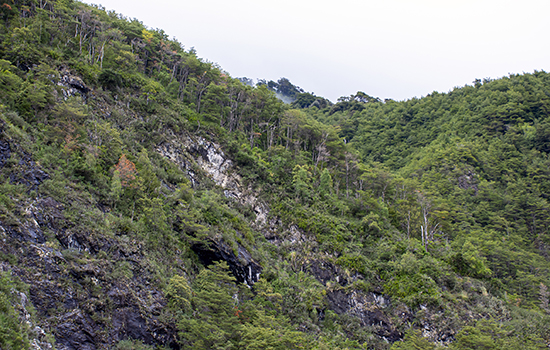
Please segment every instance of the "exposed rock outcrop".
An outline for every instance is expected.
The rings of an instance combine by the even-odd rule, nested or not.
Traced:
[[[80,231],[67,213],[67,205],[52,198],[39,196],[33,200],[14,200],[12,212],[0,216],[0,254],[8,260],[0,262],[0,271],[7,271],[29,285],[29,292],[20,294],[21,304],[16,306],[25,321],[30,321],[27,306],[31,303],[37,311],[38,324],[31,324],[31,349],[52,349],[45,330],[56,338],[56,349],[66,350],[110,348],[120,340],[131,338],[140,340],[147,344],[175,344],[176,329],[170,325],[159,321],[159,316],[166,303],[162,290],[150,281],[155,278],[141,268],[148,261],[143,255],[140,245],[131,241],[126,244],[123,237],[111,237]],[[4,174],[8,174],[12,183],[23,184],[29,190],[39,190],[43,181],[50,177],[16,143],[3,140],[0,133],[0,157],[3,161],[1,169]],[[20,158],[20,162],[6,162],[12,157]]]
[[[257,282],[262,270],[261,266],[253,260],[249,252],[242,245],[238,244],[236,251],[234,250],[222,241],[210,241],[200,244],[196,244],[192,246],[193,251],[197,254],[202,263],[206,266],[210,265],[215,261],[226,261],[228,264],[230,269],[238,282],[245,283],[250,286]]]
[[[259,200],[254,194],[252,190],[243,188],[241,178],[237,173],[232,160],[226,155],[218,144],[207,140],[201,137],[192,137],[189,135],[172,135],[172,141],[163,143],[157,146],[157,151],[164,157],[178,165],[181,169],[187,173],[189,178],[194,186],[198,185],[199,181],[197,170],[204,172],[208,178],[214,182],[214,184],[223,188],[225,196],[236,200],[243,205],[248,205],[252,207],[256,215],[256,223],[257,228],[265,226],[267,222],[269,211],[266,204]]]
[[[11,156],[11,149],[8,141],[3,140],[0,140],[0,169],[4,166]]]
[[[201,137],[187,136],[173,137],[173,142],[166,142],[158,146],[157,150],[160,154],[178,165],[182,170],[186,171],[193,185],[197,185],[199,180],[197,170],[201,171],[214,182],[214,184],[223,188],[225,196],[236,200],[242,204],[251,206],[256,214],[256,224],[259,228],[267,222],[268,211],[266,205],[259,201],[250,191],[242,188],[240,176],[236,174],[233,163],[222,150],[220,146]],[[239,244],[236,251],[221,240],[211,241],[200,244],[195,244],[192,248],[197,254],[204,265],[208,265],[215,261],[226,261],[237,280],[250,286],[257,282],[262,269],[260,265],[252,259],[251,255],[246,248]]]
[[[72,74],[67,70],[60,71],[61,75],[58,85],[64,88],[62,91],[65,99],[72,96],[81,96],[85,97],[90,90],[86,85],[81,78]]]
[[[474,195],[477,195],[478,191],[479,191],[475,173],[473,171],[469,170],[462,175],[458,177],[457,182],[458,180],[458,187],[462,189],[467,190],[472,189],[474,193]]]
[[[166,303],[162,292],[149,281],[149,276],[141,271],[140,265],[146,259],[138,253],[126,252],[119,253],[119,259],[112,263],[107,260],[87,258],[74,249],[61,250],[46,243],[35,243],[30,240],[24,241],[20,237],[31,237],[23,232],[20,236],[12,237],[5,235],[0,247],[1,253],[19,257],[16,266],[4,263],[3,270],[11,271],[29,285],[29,298],[36,309],[43,329],[48,329],[56,337],[56,348],[68,350],[108,348],[122,339],[132,338],[140,340],[147,344],[171,344],[175,341],[176,330],[159,321],[158,318]],[[125,250],[123,245],[112,242],[112,246],[117,246],[119,250]],[[120,272],[120,265],[127,269],[126,276]],[[2,227],[7,233],[16,229]],[[16,230],[24,232],[24,227]],[[36,349],[48,349],[42,346]],[[125,259],[125,255],[131,258]]]
[[[351,288],[345,288],[350,286],[352,282],[362,277],[357,274],[353,276],[349,276],[343,269],[325,260],[313,260],[309,265],[304,267],[309,272],[320,282],[324,285],[330,285],[332,286],[327,293],[327,298],[330,309],[339,314],[349,314],[357,317],[363,326],[371,326],[377,335],[389,341],[393,342],[402,338],[402,334],[397,330],[393,322],[388,317],[387,309],[390,305],[389,300],[381,294],[373,293],[367,293]],[[398,317],[410,317],[408,310]]]

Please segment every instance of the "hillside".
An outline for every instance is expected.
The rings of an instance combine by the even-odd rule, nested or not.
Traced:
[[[0,5],[0,215],[0,349],[314,349],[545,349],[550,345],[549,266],[549,130],[550,75],[544,72],[510,76],[402,102],[380,100],[361,92],[334,103],[296,88],[286,79],[251,87],[167,36],[161,29],[153,30],[113,12],[74,1],[15,1]],[[292,93],[292,104],[283,104],[275,93]]]

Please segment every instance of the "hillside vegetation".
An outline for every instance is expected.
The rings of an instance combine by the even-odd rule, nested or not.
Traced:
[[[550,346],[549,263],[550,118],[550,75],[544,72],[506,77],[402,102],[378,99],[361,92],[334,103],[293,86],[288,79],[253,86],[201,58],[165,33],[101,8],[69,0],[13,1],[0,5],[0,338],[1,349],[362,349],[543,349]],[[284,105],[276,96],[291,91],[293,103]]]

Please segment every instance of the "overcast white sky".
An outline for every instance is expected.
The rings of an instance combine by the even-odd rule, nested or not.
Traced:
[[[373,96],[399,100],[424,96],[434,91],[447,92],[454,87],[469,84],[476,78],[497,78],[513,73],[532,72],[536,70],[550,71],[550,0],[377,0],[341,0],[337,1],[309,0],[195,0],[191,1],[87,0],[131,18],[136,18],[149,27],[162,29],[171,37],[177,38],[187,49],[194,47],[200,57],[217,63],[233,77],[265,78],[272,81],[286,76],[292,83],[335,102],[338,97],[361,91]]]

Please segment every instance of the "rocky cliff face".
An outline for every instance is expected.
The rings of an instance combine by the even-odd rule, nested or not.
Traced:
[[[237,200],[240,204],[247,205],[251,205],[256,215],[256,227],[261,228],[266,225],[269,212],[267,205],[259,200],[250,188],[243,188],[242,179],[238,174],[238,169],[236,169],[232,160],[228,158],[219,145],[202,137],[185,134],[181,135],[172,135],[171,140],[163,143],[157,147],[157,151],[164,157],[177,164],[180,168],[186,172],[191,181],[194,186],[198,185],[199,180],[197,172],[201,171],[216,185],[222,188],[225,196]]]
[[[251,205],[256,214],[256,225],[260,227],[266,224],[268,212],[266,205],[260,202],[250,190],[244,190],[241,184],[242,180],[238,174],[231,160],[225,155],[220,146],[201,137],[193,137],[189,135],[183,135],[179,136],[173,135],[173,139],[158,146],[157,151],[164,157],[177,164],[181,169],[187,173],[194,186],[198,185],[200,177],[198,173],[202,171],[204,177],[223,189],[224,195],[237,201],[243,205],[247,204]],[[231,270],[239,282],[252,286],[258,280],[262,270],[261,266],[253,260],[250,253],[246,248],[239,244],[236,252],[222,240],[218,239],[193,245],[192,248],[204,265],[209,265],[216,261],[226,261],[229,265]]]
[[[5,256],[14,256],[14,263],[1,263],[1,270],[18,277],[30,286],[29,294],[20,293],[21,319],[30,319],[25,306],[31,303],[37,311],[39,324],[33,324],[35,337],[32,341],[35,349],[50,349],[53,345],[45,339],[45,329],[55,337],[56,348],[61,350],[106,348],[123,339],[136,339],[148,344],[161,344],[176,347],[176,329],[158,320],[166,303],[162,289],[154,284],[154,271],[150,268],[138,242],[125,236],[108,237],[78,230],[67,212],[71,208],[50,197],[36,197],[34,200],[18,203],[13,215],[0,219],[0,252]],[[241,188],[239,176],[234,173],[232,163],[215,143],[188,136],[186,138],[159,145],[157,151],[186,171],[195,186],[201,181],[211,181],[222,187],[227,196],[243,203],[257,203],[255,197]],[[198,244],[191,247],[204,265],[223,260],[227,262],[238,281],[252,286],[259,278],[262,268],[241,244],[236,251],[221,239]],[[33,161],[31,155],[22,150],[2,133],[0,137],[0,166],[2,173],[11,183],[22,185],[25,191],[36,191],[50,176]],[[266,206],[257,202],[258,221],[261,225],[267,215]],[[47,243],[46,236],[53,236],[60,242],[58,246]]]
[[[159,322],[158,318],[165,304],[162,290],[153,284],[151,274],[143,271],[144,258],[137,242],[125,242],[123,237],[107,237],[77,230],[74,222],[66,212],[71,209],[51,197],[37,197],[32,200],[18,201],[10,214],[5,212],[0,219],[0,253],[9,260],[0,264],[0,270],[19,278],[30,286],[29,293],[18,292],[20,303],[17,307],[23,320],[30,325],[34,338],[31,342],[34,349],[50,349],[54,347],[47,339],[46,332],[55,336],[56,349],[93,349],[104,348],[128,337],[140,339],[149,344],[171,344],[175,338],[175,330]],[[33,161],[31,155],[21,149],[2,132],[0,136],[0,169],[2,176],[15,186],[19,184],[21,190],[29,192],[38,190],[50,176]],[[30,304],[36,310],[37,318],[32,320],[27,309]],[[55,237],[60,245],[47,243],[46,236]]]
[[[21,298],[30,300],[36,310],[40,325],[35,325],[35,349],[49,349],[52,345],[44,341],[42,329],[46,329],[54,335],[57,349],[93,349],[102,348],[128,337],[140,339],[149,344],[170,344],[174,339],[175,331],[160,323],[157,319],[165,304],[163,292],[153,285],[151,275],[142,272],[144,259],[138,245],[131,242],[125,245],[116,240],[102,237],[90,237],[84,234],[70,232],[71,222],[64,217],[64,207],[50,197],[36,201],[27,207],[25,213],[27,220],[10,225],[0,222],[0,252],[17,258],[17,264],[2,263],[2,269],[18,277],[30,286],[29,294]],[[61,246],[52,246],[44,242],[44,231],[56,236]],[[108,253],[112,259],[105,259]]]

